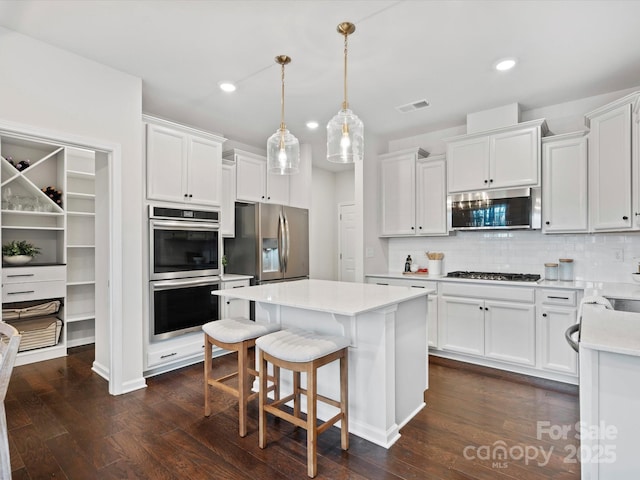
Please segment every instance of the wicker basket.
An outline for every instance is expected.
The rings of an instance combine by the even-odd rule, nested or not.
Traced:
[[[47,301],[17,302],[3,305],[2,314],[2,321],[14,320],[46,316],[56,314],[59,310],[61,303],[59,300],[49,300]]]
[[[5,322],[16,328],[22,336],[18,352],[53,346],[57,345],[62,329],[62,321],[54,316],[46,316],[23,320],[13,320]]]

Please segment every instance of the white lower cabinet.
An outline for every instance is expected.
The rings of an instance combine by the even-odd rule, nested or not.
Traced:
[[[566,342],[564,334],[569,327],[577,322],[577,310],[578,300],[580,296],[577,291],[567,290],[544,289],[539,292],[539,312],[538,317],[539,333],[538,338],[540,358],[540,367],[546,370],[573,375],[577,375],[577,354]]]
[[[221,318],[243,317],[248,319],[250,315],[250,302],[247,300],[223,297],[220,297],[222,303],[221,306]],[[228,289],[248,287],[251,281],[247,279],[245,280],[223,281],[221,289]]]
[[[535,366],[535,305],[506,302],[486,301],[484,306],[485,310],[485,356],[507,362]]]
[[[147,370],[161,367],[181,361],[186,361],[190,359],[201,360],[204,352],[204,334],[201,332],[194,332],[180,337],[149,345],[147,353]]]
[[[484,355],[484,302],[480,300],[440,296],[438,310],[440,318],[444,319],[439,328],[439,342],[441,349],[476,355]]]

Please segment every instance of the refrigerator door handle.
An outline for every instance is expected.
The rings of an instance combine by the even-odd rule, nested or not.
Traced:
[[[284,272],[286,267],[285,266],[285,255],[284,251],[285,247],[284,220],[282,213],[279,213],[278,224],[278,253],[280,265],[279,266],[279,271]]]
[[[286,215],[286,213],[284,213],[284,219],[285,241],[285,272],[287,271],[290,253],[290,232],[288,219]]]

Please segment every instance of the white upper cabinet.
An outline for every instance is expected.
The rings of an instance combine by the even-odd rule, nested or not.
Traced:
[[[222,168],[222,146],[223,138],[177,125],[146,117],[146,142],[147,198],[153,200],[207,206],[220,206],[222,194],[221,190]],[[150,122],[162,122],[158,124]]]
[[[448,192],[452,193],[492,189],[500,189],[516,187],[539,186],[541,157],[540,140],[547,130],[545,120],[534,120],[487,132],[477,133],[445,139],[447,143],[447,164]]]
[[[379,172],[381,193],[380,236],[427,235],[448,235],[447,227],[445,179],[445,164],[444,155],[426,158],[428,153],[421,149],[411,149],[380,156]]]
[[[566,134],[542,138],[543,154],[542,158],[543,164],[542,201],[543,223],[542,227],[543,233],[588,232],[588,203],[587,144],[586,131]]]
[[[236,201],[256,203],[273,203],[308,209],[311,202],[311,179],[312,175],[311,154],[311,149],[309,145],[301,145],[301,153],[300,170],[297,174],[285,175],[272,174],[267,171],[267,161],[266,157],[237,149],[227,151],[223,153],[224,158],[235,162],[236,168]]]
[[[260,203],[272,203],[285,205],[289,205],[289,175],[279,175],[269,174],[267,170],[267,161],[266,157],[235,149],[225,153],[225,158],[234,158],[236,163],[236,197],[238,201],[242,201]]]
[[[448,235],[447,213],[446,170],[445,155],[441,155],[417,160],[416,165],[416,217],[417,235]]]
[[[637,142],[638,129],[637,118],[640,93],[637,92],[585,115],[586,123],[590,127],[589,140],[589,206],[591,231],[618,231],[638,228],[638,220],[633,218],[638,216],[638,161],[637,154],[632,147],[632,135]],[[631,120],[634,115],[637,121]]]

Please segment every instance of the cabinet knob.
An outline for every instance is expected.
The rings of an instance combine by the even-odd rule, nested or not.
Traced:
[[[189,198],[192,198],[194,196],[191,194],[189,194]]]
[[[481,310],[483,310],[483,307],[481,306],[478,308]]]
[[[640,212],[635,212],[634,216],[635,215],[636,216],[640,216]]]
[[[412,225],[411,230],[415,230],[415,227],[413,226]]]
[[[484,310],[487,311],[490,309],[487,307],[485,307]]]
[[[188,194],[185,193],[184,196],[186,199],[188,196]]]
[[[487,184],[488,182],[487,178],[486,180],[485,178],[484,183]]]
[[[548,221],[545,222],[546,225],[550,225],[550,222]]]
[[[543,317],[547,317],[547,314],[545,313],[542,314]]]
[[[491,179],[489,181],[490,183],[494,183],[492,182],[495,180]]]
[[[419,226],[419,229],[421,230],[424,228],[421,226]]]
[[[622,219],[626,221],[627,219],[628,221],[628,216],[623,216]]]
[[[272,198],[269,196],[268,195],[267,200],[270,200]]]

